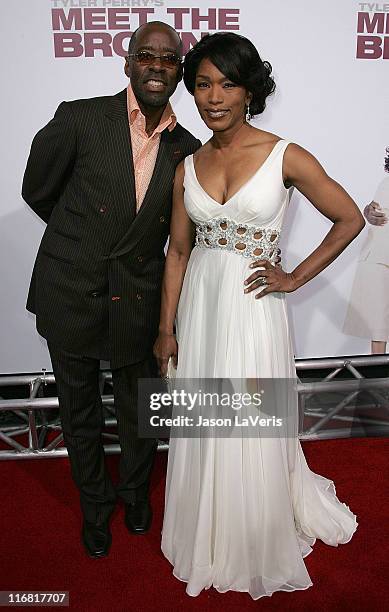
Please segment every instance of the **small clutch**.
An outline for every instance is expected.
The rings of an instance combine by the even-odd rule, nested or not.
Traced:
[[[166,377],[169,380],[173,380],[176,378],[177,370],[174,365],[172,357],[170,357],[168,363]]]
[[[173,363],[173,359],[170,357],[168,364],[167,371],[165,379],[168,391],[171,393],[174,389],[174,384],[176,377],[177,369],[175,368]]]

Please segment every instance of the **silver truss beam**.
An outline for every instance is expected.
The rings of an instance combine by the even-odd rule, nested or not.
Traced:
[[[343,410],[348,409],[350,403],[362,392],[367,393],[373,402],[363,407],[367,410],[381,408],[389,413],[389,377],[365,379],[357,368],[382,365],[389,365],[389,355],[370,355],[364,356],[296,360],[296,368],[298,375],[307,370],[321,370],[330,371],[319,381],[298,383],[301,428],[304,414],[319,419],[306,431],[301,431],[298,437],[302,440],[313,440],[346,437],[351,436],[348,428],[324,428],[331,420],[355,422],[353,417],[338,414]],[[48,410],[58,407],[58,397],[40,397],[46,384],[55,384],[54,375],[43,370],[38,373],[0,376],[0,387],[25,386],[29,388],[29,398],[0,400],[0,411],[11,411],[24,422],[20,425],[4,426],[0,427],[0,439],[7,448],[0,451],[0,459],[15,459],[59,457],[67,456],[66,448],[59,446],[63,438],[58,418],[51,423],[48,419]],[[366,435],[366,425],[371,436],[387,434],[389,421],[365,416],[360,418],[353,430],[353,435]],[[322,408],[316,409],[305,408],[307,400],[313,396],[329,392],[346,393],[344,398],[325,412]],[[114,396],[110,395],[102,395],[102,403],[112,417],[105,418],[105,426],[109,428],[117,426],[114,416]],[[107,454],[116,454],[120,452],[117,434],[110,432],[103,432],[103,438],[112,443],[103,445]],[[113,384],[110,370],[102,370],[100,380],[100,387],[102,391],[105,383]],[[334,379],[346,369],[354,378],[345,380]],[[14,439],[28,434],[28,445]],[[46,444],[47,435],[51,432],[58,432],[55,438]],[[158,450],[167,450],[169,444],[159,441]],[[37,423],[37,410],[43,418],[43,423]]]
[[[339,368],[343,369],[348,364],[358,367],[385,365],[389,365],[389,355],[385,354],[386,355],[376,355],[336,357],[326,358],[302,359],[297,359],[295,363],[297,371],[302,370],[325,369]]]

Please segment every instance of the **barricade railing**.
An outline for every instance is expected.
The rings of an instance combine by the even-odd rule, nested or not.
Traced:
[[[389,376],[375,378],[365,377],[359,369],[381,366],[389,366],[389,355],[369,355],[367,356],[326,358],[320,359],[296,359],[296,368],[299,379],[298,386],[299,408],[299,439],[304,440],[312,440],[356,436],[372,436],[389,435]],[[54,374],[43,371],[39,373],[0,376],[0,413],[11,412],[15,417],[10,424],[0,424],[0,459],[17,459],[58,457],[67,455],[66,448],[62,446],[63,440],[58,410],[53,414],[53,409],[58,408],[58,397],[44,397],[44,390],[47,385],[55,383]],[[105,410],[105,429],[115,429],[116,423],[113,394],[104,393],[104,389],[112,385],[112,377],[109,369],[100,372],[100,387],[102,394],[102,403]],[[103,431],[105,453],[115,454],[120,452],[118,437],[114,431]],[[2,388],[25,387],[28,397],[7,399],[1,398]],[[315,369],[326,372],[319,381],[302,380],[304,372],[310,371],[310,376]],[[340,394],[338,401],[328,402],[328,394]],[[326,395],[327,399],[318,405],[311,399]],[[363,416],[355,417],[355,406],[357,401]],[[165,442],[159,441],[158,450],[166,450],[169,445]],[[343,372],[348,372],[349,378],[336,378]]]

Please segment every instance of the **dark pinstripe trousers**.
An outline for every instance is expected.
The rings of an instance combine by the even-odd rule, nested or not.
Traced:
[[[57,388],[64,441],[68,451],[73,479],[79,489],[82,512],[87,521],[98,524],[108,519],[115,505],[117,495],[121,497],[125,503],[130,503],[138,499],[147,499],[150,476],[157,447],[157,440],[137,438],[137,379],[157,377],[157,366],[152,355],[147,359],[138,363],[112,370],[114,400],[118,425],[118,432],[121,451],[119,475],[119,483],[115,490],[106,466],[101,436],[104,423],[102,406],[99,388],[99,359],[73,354],[48,343]]]

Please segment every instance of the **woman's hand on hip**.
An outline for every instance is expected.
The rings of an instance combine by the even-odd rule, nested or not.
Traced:
[[[298,288],[292,274],[284,271],[280,265],[273,265],[267,260],[258,260],[249,265],[255,270],[244,282],[245,287],[244,292],[249,293],[257,289],[263,288],[255,297],[257,299],[273,292],[291,292]],[[256,270],[255,268],[261,268]]]

